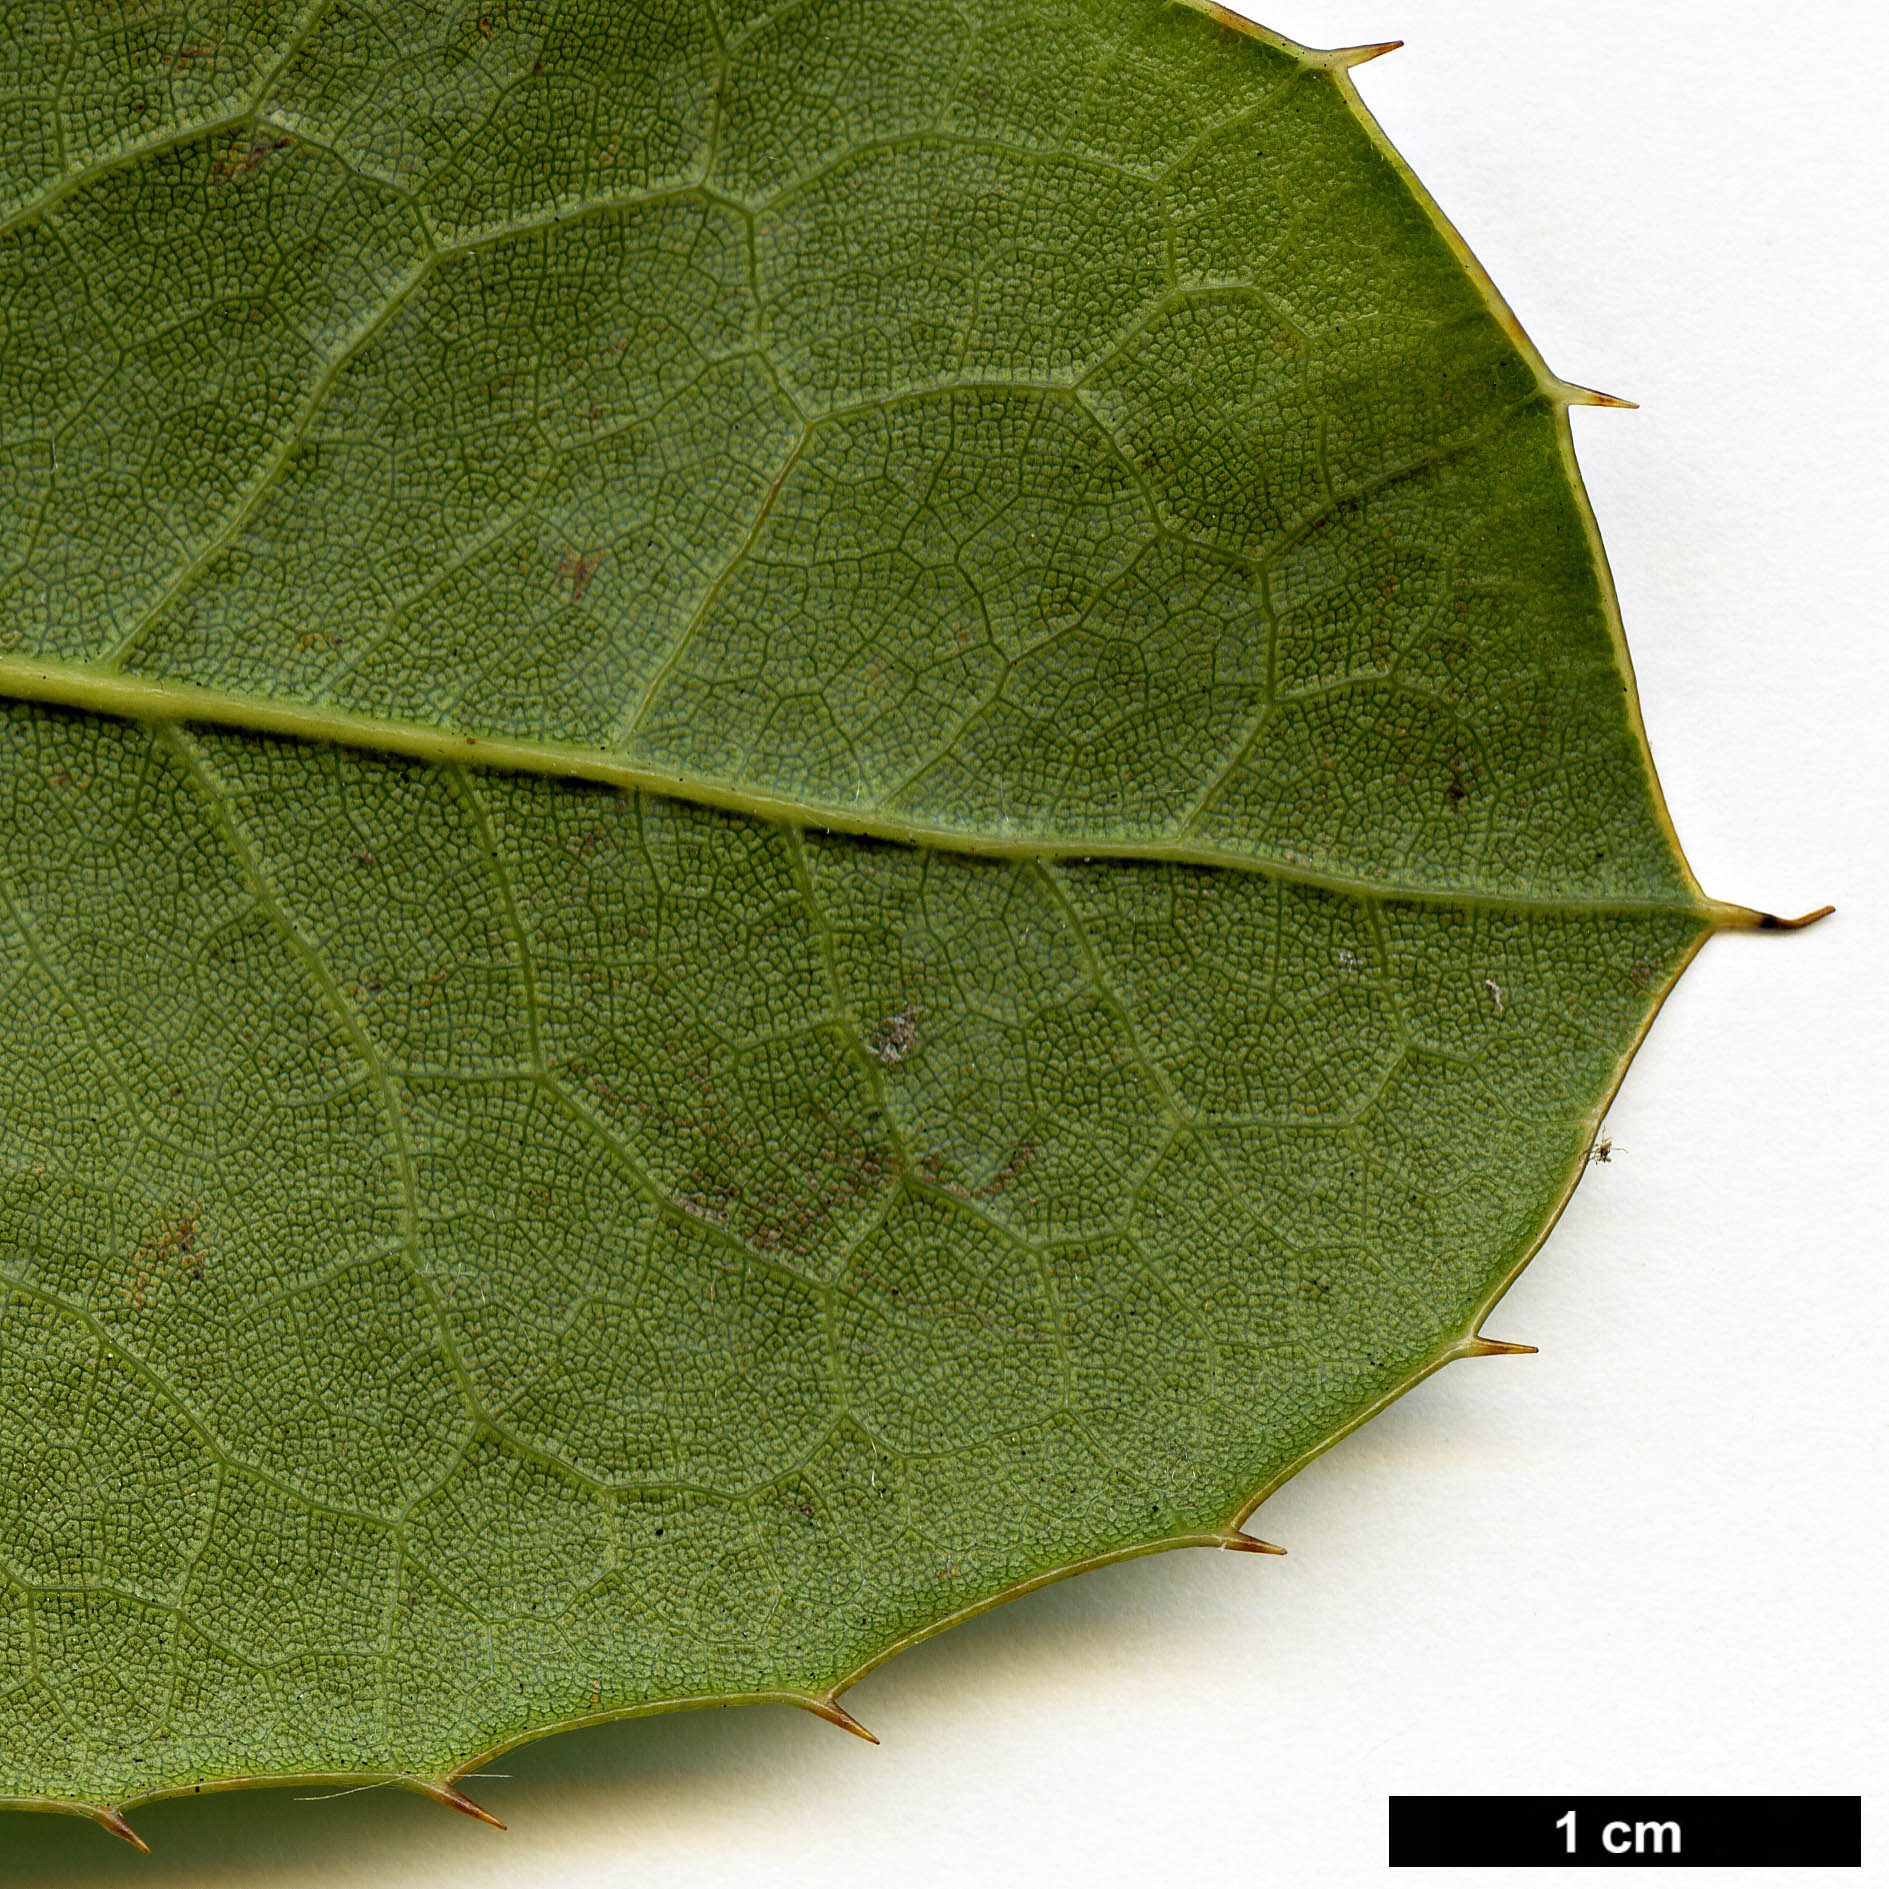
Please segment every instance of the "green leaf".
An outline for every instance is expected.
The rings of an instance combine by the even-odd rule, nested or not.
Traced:
[[[1660,803],[1566,419],[1573,402],[1359,106],[1343,56],[1150,0],[656,2],[620,17],[512,0],[149,7],[104,32],[26,0],[8,30],[31,48],[0,115],[0,937],[0,1800],[119,1819],[117,1806],[234,1781],[390,1779],[441,1794],[484,1755],[559,1724],[752,1697],[817,1709],[900,1646],[1062,1572],[1174,1545],[1227,1545],[1264,1494],[1475,1336],[1566,1200],[1623,1067],[1672,981],[1712,929],[1760,921],[1699,894]]]

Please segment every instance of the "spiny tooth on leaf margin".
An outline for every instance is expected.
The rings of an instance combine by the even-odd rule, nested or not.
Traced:
[[[1505,1355],[1531,1355],[1537,1353],[1538,1347],[1528,1344],[1500,1341],[1476,1335],[1464,1340],[1451,1352],[1449,1362],[1467,1358]]]
[[[508,1828],[502,1821],[449,1784],[442,1782],[415,1781],[412,1787],[435,1802],[460,1812],[500,1830]]]
[[[824,1720],[877,1747],[880,1742],[875,1735],[829,1695],[801,1694],[795,1696],[795,1702]]]
[[[99,1825],[147,1856],[151,1854],[150,1846],[138,1835],[118,1809],[85,1807],[84,1813]]]
[[[1268,41],[1288,51],[1305,63],[1328,71],[1344,71],[1401,48],[1406,42],[1398,40],[1337,49],[1316,49],[1303,46],[1259,25],[1241,13],[1219,4],[1217,0],[1171,0],[1171,4],[1178,4],[1205,15],[1231,30]]]
[[[1220,1538],[1219,1545],[1225,1550],[1245,1553],[1275,1555],[1284,1555],[1287,1551],[1283,1548],[1233,1529]]]
[[[1551,396],[1563,405],[1614,408],[1629,410],[1639,410],[1637,402],[1566,381],[1556,376],[1549,390]]]
[[[1323,66],[1331,70],[1346,71],[1386,55],[1403,47],[1405,42],[1401,40],[1391,41],[1310,53],[1309,62]]]

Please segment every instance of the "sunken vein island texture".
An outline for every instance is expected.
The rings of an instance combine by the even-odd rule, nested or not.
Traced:
[[[1700,896],[1660,805],[1557,381],[1359,107],[1346,65],[1212,13],[1136,0],[175,3],[0,5],[0,690],[0,1801],[89,1813],[239,1781],[390,1779],[440,1794],[485,1753],[574,1720],[753,1696],[816,1708],[899,1645],[1072,1566],[1237,1534],[1255,1499],[1401,1389],[1456,1355],[1559,1211],[1626,1059],[1691,952],[1739,913]]]

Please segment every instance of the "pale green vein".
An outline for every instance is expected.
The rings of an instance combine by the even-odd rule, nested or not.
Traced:
[[[775,823],[978,857],[1026,860],[1128,860],[1257,872],[1284,882],[1356,897],[1482,907],[1519,913],[1561,912],[1680,913],[1723,927],[1752,928],[1763,915],[1725,902],[1532,897],[1379,882],[1318,871],[1298,862],[1158,836],[1120,841],[970,830],[769,793],[730,782],[632,763],[606,750],[532,740],[463,734],[415,723],[108,673],[86,667],[0,655],[0,694],[157,725],[200,723],[295,739],[320,741],[438,764],[461,764],[593,782],[707,806]]]
[[[93,163],[73,170],[17,210],[0,219],[0,239],[39,218],[81,189],[153,155],[227,131],[239,130],[255,121],[274,83],[320,28],[336,0],[315,0],[292,28],[281,52],[263,72],[238,107],[214,117],[176,125],[126,145]]]

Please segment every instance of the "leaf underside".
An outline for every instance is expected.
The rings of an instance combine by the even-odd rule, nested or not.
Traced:
[[[825,1700],[901,1644],[1070,1566],[1229,1535],[1260,1493],[1453,1353],[1546,1233],[1652,1011],[1714,924],[1664,818],[1556,381],[1365,117],[1337,59],[1193,9],[1134,0],[646,0],[633,10],[525,0],[160,1],[102,12],[0,0],[14,63],[0,102],[0,710],[0,1800],[90,1811],[241,1779],[449,1779],[495,1748],[568,1722],[705,1699]]]

